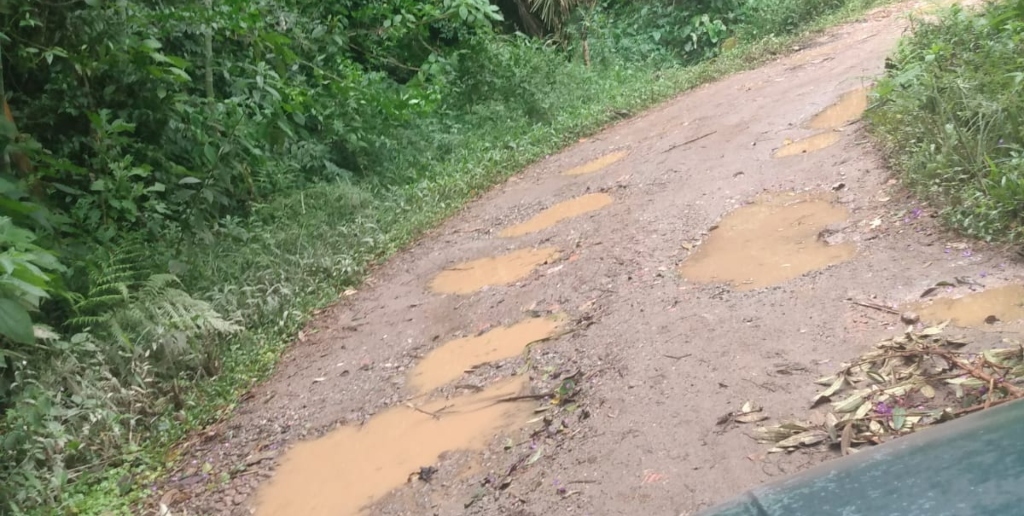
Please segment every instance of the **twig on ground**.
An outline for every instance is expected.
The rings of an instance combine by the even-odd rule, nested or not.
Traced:
[[[860,306],[892,314],[899,315],[899,311],[880,305],[874,303],[857,301],[851,301],[851,303]]]

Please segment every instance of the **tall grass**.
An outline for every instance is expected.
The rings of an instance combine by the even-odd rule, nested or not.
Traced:
[[[915,191],[938,204],[947,224],[970,235],[989,241],[1020,241],[1024,236],[1024,1],[990,4],[978,13],[956,7],[942,14],[936,22],[919,24],[913,36],[903,41],[893,60],[895,67],[877,87],[878,104],[868,115],[875,133],[885,144],[892,162]]]

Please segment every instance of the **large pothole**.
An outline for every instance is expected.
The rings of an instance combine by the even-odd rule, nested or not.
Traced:
[[[571,176],[589,174],[597,172],[623,159],[628,155],[628,151],[619,151],[610,153],[586,163],[572,168],[562,173]]]
[[[955,326],[964,327],[977,327],[1001,321],[1006,322],[1024,320],[1024,285],[1009,285],[990,289],[956,298],[939,298],[914,304],[909,308],[918,313],[922,320],[932,324],[936,324],[948,320]]]
[[[774,158],[782,158],[809,153],[826,148],[840,141],[840,134],[837,130],[850,123],[861,118],[868,104],[869,87],[862,87],[844,93],[840,99],[817,114],[808,123],[809,128],[823,131],[810,136],[793,142],[788,141],[774,153]]]
[[[818,236],[828,226],[848,219],[848,211],[825,198],[806,195],[761,196],[753,203],[735,210],[727,215],[710,234],[706,241],[681,265],[680,271],[684,278],[699,283],[730,283],[738,290],[748,290],[780,284],[809,272],[848,260],[853,257],[856,247],[854,243],[829,244]]]
[[[477,394],[434,401],[417,407],[399,406],[380,413],[361,426],[345,426],[317,440],[300,443],[286,453],[274,476],[257,494],[257,514],[267,516],[353,516],[364,513],[366,507],[402,485],[420,468],[435,463],[442,452],[457,450],[482,450],[495,435],[525,423],[532,413],[532,403],[502,400],[522,393],[528,381],[524,375],[501,382]]]
[[[507,228],[500,233],[500,237],[516,237],[546,229],[564,220],[598,210],[612,203],[612,196],[602,193],[593,193],[558,203],[542,211],[530,219],[520,224]]]
[[[809,127],[813,129],[837,129],[861,118],[868,105],[868,99],[869,87],[862,87],[844,93],[840,99],[813,117],[809,123]]]
[[[473,367],[514,357],[523,352],[526,347],[535,342],[552,337],[557,331],[561,323],[561,318],[553,316],[528,319],[511,326],[496,328],[482,334],[450,341],[432,351],[418,363],[409,375],[408,383],[415,392],[427,393],[456,379]]]
[[[558,249],[553,247],[523,249],[495,257],[484,258],[463,263],[447,269],[436,275],[430,284],[430,289],[437,293],[468,294],[488,286],[507,285],[525,278],[537,267],[557,257],[559,253]]]

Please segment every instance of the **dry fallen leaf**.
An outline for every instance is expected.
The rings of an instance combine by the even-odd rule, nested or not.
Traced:
[[[768,419],[770,417],[766,414],[762,413],[748,413],[746,414],[741,414],[735,417],[734,420],[741,423],[755,423],[763,421]]]
[[[841,365],[837,373],[814,381],[827,388],[814,398],[816,404],[825,399],[832,400],[833,410],[810,422],[788,421],[755,429],[752,436],[760,442],[774,445],[767,453],[778,453],[827,441],[838,445],[842,454],[855,454],[858,445],[882,443],[890,438],[998,404],[1024,397],[1024,353],[1020,344],[1014,341],[1012,347],[969,353],[956,351],[968,343],[963,337],[944,337],[943,333],[950,321],[919,331],[909,326],[904,333],[876,344],[875,349]],[[951,402],[947,392],[955,393],[957,400]],[[944,286],[942,281],[935,288]]]
[[[824,441],[828,438],[828,434],[826,432],[819,430],[809,430],[780,441],[776,445],[777,447],[788,448],[803,446],[810,446]]]

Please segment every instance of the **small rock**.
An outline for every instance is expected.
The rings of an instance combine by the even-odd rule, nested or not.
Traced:
[[[246,500],[247,496],[239,494],[234,497],[234,503],[235,505],[239,505],[243,504]]]
[[[990,315],[985,318],[984,322],[987,324],[995,324],[995,323],[1000,321],[1000,320],[997,316],[993,315]]]
[[[833,191],[838,191],[842,190],[846,188],[846,184],[843,182],[838,182],[833,185],[832,188]]]
[[[906,324],[910,325],[917,324],[920,320],[920,316],[913,312],[905,312],[900,315],[901,321]]]

